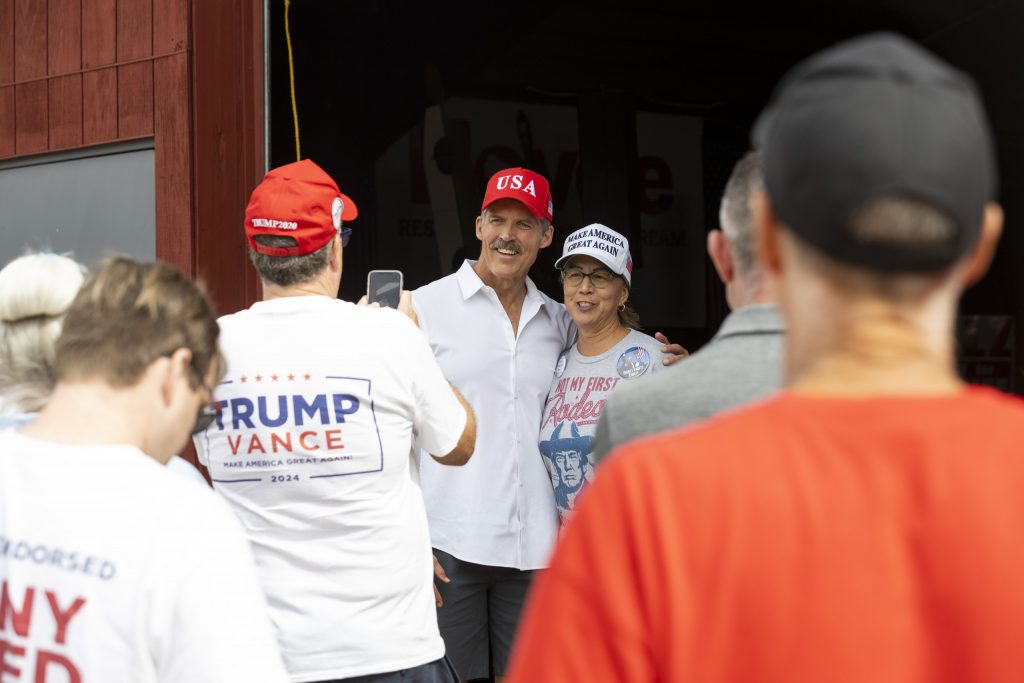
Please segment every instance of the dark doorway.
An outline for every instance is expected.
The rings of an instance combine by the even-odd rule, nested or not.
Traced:
[[[697,2],[393,3],[369,0],[292,0],[290,20],[301,153],[322,165],[361,206],[353,241],[346,253],[342,297],[354,300],[363,293],[368,269],[401,268],[411,288],[453,271],[463,257],[476,258],[479,247],[471,231],[487,176],[501,167],[522,164],[544,173],[553,184],[556,238],[533,269],[533,280],[552,297],[562,297],[552,266],[565,234],[590,222],[602,222],[628,235],[636,262],[634,299],[647,331],[662,330],[692,350],[706,342],[728,312],[720,286],[703,250],[706,231],[717,225],[718,199],[732,165],[747,148],[749,127],[782,73],[796,61],[839,39],[880,28],[902,32],[973,75],[981,85],[996,132],[1002,172],[1002,200],[1007,211],[1006,235],[992,272],[963,302],[962,366],[969,378],[1020,391],[1024,386],[1015,361],[1024,345],[1013,332],[1024,310],[1024,282],[1012,264],[1023,255],[1018,228],[1024,177],[1022,162],[1024,107],[1024,44],[1015,33],[1024,22],[1024,2],[882,0],[798,2]],[[271,2],[271,159],[274,166],[293,161],[295,149],[283,2]]]

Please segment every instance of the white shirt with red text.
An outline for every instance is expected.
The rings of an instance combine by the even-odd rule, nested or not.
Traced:
[[[83,446],[52,443],[29,438],[10,430],[0,434],[0,679],[5,683],[127,682],[138,683],[283,683],[286,678],[249,548],[239,524],[225,504],[207,488],[185,480],[135,448],[124,445]]]

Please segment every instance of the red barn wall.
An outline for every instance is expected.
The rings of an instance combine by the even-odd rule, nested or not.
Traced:
[[[189,274],[205,277],[220,312],[236,311],[256,298],[258,287],[247,264],[240,220],[248,193],[263,171],[262,3],[237,0],[0,0],[0,159],[147,137],[154,140],[157,257],[178,265]]]

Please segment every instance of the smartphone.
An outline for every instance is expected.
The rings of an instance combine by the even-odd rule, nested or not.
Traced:
[[[403,275],[401,271],[393,270],[374,270],[369,272],[367,283],[367,299],[369,303],[377,302],[383,307],[398,308],[403,286]]]

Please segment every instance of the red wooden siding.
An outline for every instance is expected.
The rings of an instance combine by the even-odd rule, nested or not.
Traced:
[[[14,24],[14,0],[0,0],[0,86],[12,83],[14,79],[14,34],[13,30]],[[0,89],[0,93],[5,92],[4,88]]]
[[[117,57],[119,61],[150,57],[153,53],[152,28],[153,12],[152,5],[154,0],[117,0]]]
[[[154,139],[157,256],[179,266],[191,275],[203,274],[221,312],[243,308],[256,298],[259,288],[247,261],[240,221],[249,192],[262,175],[262,3],[235,0],[0,0],[0,159],[146,137]]]
[[[83,72],[83,100],[82,105],[83,127],[83,144],[91,145],[117,138],[117,68],[109,68]]]
[[[154,137],[157,205],[156,226],[157,254],[192,274],[196,270],[191,238],[193,224],[189,148],[192,131],[189,109],[189,0],[65,0],[0,0],[0,158],[69,149],[141,137]],[[157,71],[162,75],[159,89],[155,81]],[[158,130],[156,111],[161,112]]]
[[[47,6],[45,1],[33,0],[14,0],[14,66],[15,82],[46,76],[47,54]]]
[[[14,154],[15,119],[14,100],[14,87],[0,87],[0,157],[7,156]]]
[[[72,74],[72,75],[54,78],[49,81],[49,144],[51,148],[66,148],[80,146],[83,140],[82,103],[82,74]]]
[[[197,124],[193,147],[195,163],[195,196],[197,216],[196,249],[199,275],[203,276],[219,306],[232,311],[246,306],[257,297],[257,284],[248,261],[242,221],[249,194],[262,177],[262,32],[259,14],[248,8],[262,4],[236,0],[219,2],[194,2],[192,8],[194,110]],[[232,42],[224,36],[235,36]]]
[[[117,25],[116,0],[82,0],[81,4],[82,10],[82,68],[94,68],[99,66],[113,64],[116,60],[116,45]]]
[[[176,61],[183,77],[187,77],[189,0],[158,0],[159,12],[155,17],[153,0],[0,0],[0,157],[17,156],[153,135],[156,100],[161,97],[183,99],[187,108],[187,80],[178,82],[184,87],[178,92],[154,90],[154,61],[184,54],[187,59]],[[187,117],[181,121],[186,124],[178,133],[190,136]],[[159,49],[155,49],[154,33],[160,31]],[[10,122],[8,108],[14,108],[13,127]]]
[[[190,120],[189,100],[188,59],[185,53],[155,60],[153,78],[155,90],[180,93],[180,97],[171,98],[163,97],[156,99],[154,107],[154,134],[159,143],[155,157],[155,176],[158,190],[155,197],[158,226],[157,254],[163,259],[178,264],[188,263],[193,266],[190,270],[194,275],[196,259],[193,240],[193,224],[192,169],[189,136],[177,133],[189,127]],[[160,224],[167,226],[160,231]]]
[[[81,17],[82,11],[81,0],[49,0],[47,15],[47,29],[46,33],[48,58],[47,63],[47,73],[51,75],[75,72],[82,67],[81,26]]]
[[[35,80],[14,86],[15,100],[15,149],[20,154],[29,154],[48,150],[48,90],[46,80]]]

